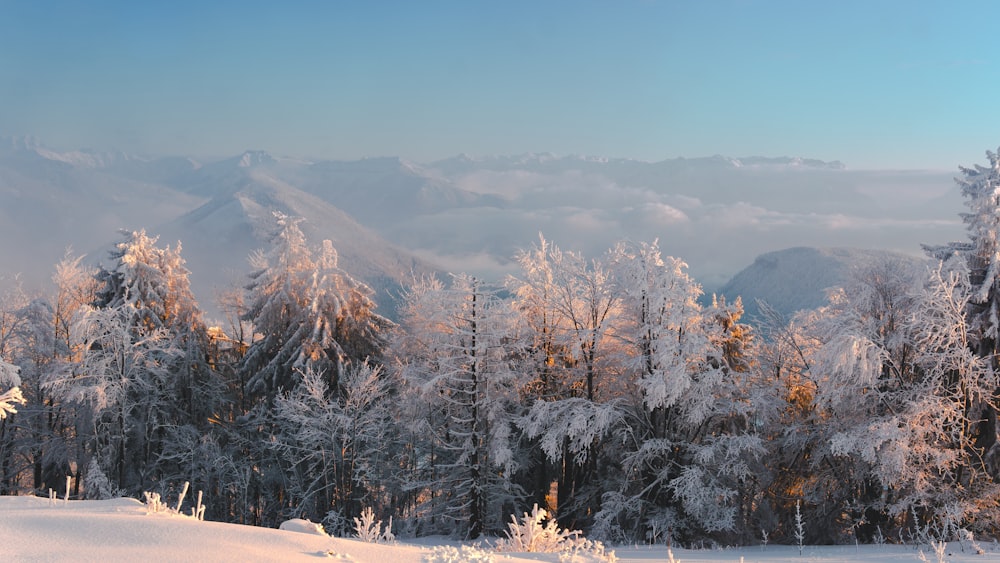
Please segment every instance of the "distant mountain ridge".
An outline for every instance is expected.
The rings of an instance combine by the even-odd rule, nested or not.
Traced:
[[[259,219],[275,209],[307,218],[304,227],[313,244],[330,237],[346,269],[375,287],[383,300],[417,273],[465,272],[493,280],[515,272],[512,256],[535,243],[540,233],[561,247],[595,258],[619,240],[659,240],[662,251],[691,263],[691,273],[708,287],[720,287],[750,257],[795,243],[804,246],[880,247],[917,252],[920,244],[946,242],[961,234],[961,200],[949,173],[851,171],[839,162],[793,157],[731,157],[679,158],[653,162],[618,158],[565,156],[543,153],[487,157],[459,156],[435,162],[417,163],[394,157],[342,161],[293,158],[253,149],[224,159],[137,156],[119,152],[54,150],[32,138],[0,138],[0,278],[21,272],[28,286],[44,283],[67,246],[101,261],[121,228],[161,235],[161,245],[182,242],[198,298],[207,309],[222,286],[243,283],[249,252],[268,245]]]

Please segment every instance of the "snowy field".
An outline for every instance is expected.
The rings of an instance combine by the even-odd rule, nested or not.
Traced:
[[[161,514],[148,514],[144,505],[135,499],[63,502],[33,497],[0,497],[0,560],[21,562],[48,561],[178,561],[247,562],[251,561],[314,562],[319,560],[392,563],[471,560],[449,556],[446,546],[398,542],[392,545],[379,545],[321,535],[212,522],[201,522],[189,517]],[[772,546],[707,550],[673,550],[674,559],[683,562],[735,562],[754,563],[787,562],[898,562],[921,561],[921,551],[912,546],[842,546],[804,547],[801,557],[797,546]],[[954,563],[1000,562],[1000,545],[983,542],[980,546],[984,553],[976,554],[968,545],[950,544],[942,560]],[[615,551],[619,562],[668,561],[666,547],[617,547]],[[516,563],[530,561],[559,562],[558,554],[516,554],[494,553],[491,561]],[[921,549],[927,561],[938,562],[938,557],[927,545]],[[489,561],[489,554],[479,551],[475,562]]]

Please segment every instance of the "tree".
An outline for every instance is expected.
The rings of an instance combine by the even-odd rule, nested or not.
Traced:
[[[123,238],[110,253],[111,266],[97,270],[93,302],[84,308],[76,295],[84,285],[72,281],[79,271],[79,259],[64,261],[56,275],[67,277],[67,283],[61,284],[54,314],[57,346],[68,349],[69,359],[56,369],[48,387],[62,399],[78,405],[77,419],[85,421],[80,435],[87,437],[86,457],[96,457],[100,469],[116,488],[131,492],[150,490],[175,468],[165,466],[164,450],[169,442],[190,427],[207,433],[210,417],[222,400],[223,386],[207,361],[207,333],[189,284],[188,275],[179,248],[161,248],[143,231],[122,231]],[[75,309],[77,314],[70,325],[65,316]],[[77,467],[89,467],[85,459],[78,459]]]
[[[250,259],[254,269],[247,290],[245,320],[251,322],[260,338],[251,344],[241,365],[250,392],[270,401],[283,389],[290,390],[294,385],[296,371],[311,369],[327,377],[330,389],[337,389],[339,376],[347,364],[363,362],[377,354],[383,345],[385,332],[392,323],[374,312],[375,306],[371,299],[372,290],[339,268],[336,252],[329,241],[324,241],[318,259],[314,260],[299,225],[303,221],[274,211],[276,231],[272,239],[272,247],[267,254],[257,253]]]
[[[414,426],[416,470],[409,487],[428,491],[428,501],[418,508],[434,530],[456,529],[460,536],[475,538],[486,532],[499,532],[513,500],[520,496],[512,485],[512,477],[517,470],[513,427],[518,379],[510,343],[514,340],[510,304],[499,298],[496,289],[468,276],[456,276],[450,289],[434,279],[418,281],[407,293],[398,337],[392,350],[399,363],[404,397],[410,398],[404,420]]]
[[[801,449],[803,461],[794,467],[800,478],[798,493],[811,507],[810,537],[817,541],[840,541],[852,534],[869,541],[878,532],[896,534],[907,528],[932,526],[943,536],[951,536],[960,526],[990,531],[996,520],[981,516],[1000,499],[1000,490],[988,473],[978,445],[979,405],[988,404],[999,382],[989,360],[976,355],[968,309],[974,295],[963,260],[955,258],[924,273],[904,261],[889,257],[858,267],[843,288],[831,292],[828,305],[810,315],[800,329],[817,343],[805,355],[813,390],[802,420],[791,429],[796,438],[785,440],[786,446]]]
[[[9,388],[0,395],[0,420],[6,419],[9,415],[18,413],[14,404],[24,404],[26,401],[17,385],[20,381],[18,376],[16,367],[0,360],[0,383]]]
[[[972,168],[960,167],[962,176],[956,179],[970,212],[960,214],[969,234],[969,240],[941,246],[924,246],[930,255],[942,261],[956,255],[964,262],[968,272],[970,287],[970,297],[966,312],[969,328],[969,345],[977,356],[988,361],[990,370],[1000,371],[1000,154],[987,150],[988,166],[976,165]],[[993,393],[979,398],[970,407],[973,419],[978,421],[973,430],[976,437],[976,447],[983,464],[982,469],[996,479],[1000,478],[1000,447],[998,443],[998,405],[1000,401],[1000,388]]]
[[[20,443],[25,437],[25,433],[19,422],[15,422],[7,417],[7,413],[17,412],[12,403],[23,400],[22,390],[17,387],[22,384],[19,371],[12,363],[17,361],[21,348],[18,337],[18,332],[23,322],[20,312],[29,300],[21,287],[19,281],[15,279],[14,286],[0,293],[0,388],[13,387],[5,392],[7,400],[0,403],[0,494],[8,494],[17,488],[23,460]]]
[[[251,495],[259,522],[271,522],[294,510],[313,512],[316,508],[289,507],[285,501],[289,489],[283,452],[269,446],[270,436],[278,437],[281,427],[276,408],[278,398],[287,393],[297,396],[303,373],[323,378],[327,391],[326,400],[334,403],[344,400],[349,391],[341,381],[345,374],[369,361],[376,366],[391,322],[376,313],[371,290],[339,267],[336,251],[329,241],[324,241],[315,258],[299,225],[303,221],[274,211],[275,228],[269,252],[256,254],[250,258],[254,270],[246,287],[245,308],[241,321],[253,324],[254,337],[236,369],[245,385],[243,392],[247,410],[236,419],[249,462],[254,469]],[[341,492],[323,487],[322,493]],[[327,506],[321,495],[319,505]]]
[[[716,302],[705,309],[697,302],[702,290],[685,272],[686,265],[677,258],[662,258],[657,243],[618,246],[613,253],[615,275],[621,295],[621,319],[615,329],[615,337],[624,343],[622,365],[632,395],[620,405],[622,426],[614,431],[620,468],[615,487],[604,493],[594,532],[609,538],[635,540],[651,539],[669,529],[680,538],[737,529],[742,485],[752,476],[752,460],[763,453],[763,442],[748,422],[754,411],[739,380],[746,367],[740,360],[749,340],[746,329],[737,324],[741,309]]]
[[[808,341],[816,345],[800,349],[807,367],[800,375],[811,384],[807,391],[789,395],[790,403],[803,402],[807,407],[795,412],[785,447],[797,455],[791,464],[801,481],[792,485],[794,500],[804,500],[808,507],[807,531],[814,541],[843,541],[850,533],[870,541],[878,529],[893,534],[899,522],[893,519],[908,513],[911,505],[899,504],[907,472],[920,471],[931,461],[915,456],[904,464],[898,453],[908,447],[913,455],[934,440],[934,424],[922,425],[912,421],[929,419],[913,411],[934,394],[933,383],[920,368],[920,348],[914,331],[921,308],[924,278],[922,267],[916,267],[908,260],[887,255],[855,266],[849,273],[843,287],[830,291],[827,306],[799,318],[797,342]],[[905,432],[889,432],[896,425],[907,428]],[[793,504],[786,502],[785,511],[790,512]]]
[[[96,458],[99,466],[115,487],[134,494],[151,488],[150,470],[157,454],[155,434],[169,421],[159,419],[162,410],[163,389],[169,388],[171,373],[163,359],[169,359],[179,353],[170,344],[166,330],[161,328],[137,337],[131,328],[137,313],[130,304],[114,308],[93,309],[82,315],[74,325],[70,337],[73,346],[81,351],[79,361],[68,365],[66,370],[48,382],[47,386],[60,400],[77,404],[78,427],[85,438],[88,457]]]
[[[544,481],[534,483],[534,498],[545,497],[554,476],[557,494],[548,504],[566,528],[586,527],[600,503],[600,486],[596,482],[601,446],[610,424],[619,418],[615,410],[615,400],[622,388],[616,355],[617,342],[612,335],[620,314],[621,297],[614,274],[609,268],[610,259],[589,261],[578,253],[565,252],[541,238],[540,245],[518,256],[523,278],[510,280],[508,284],[518,297],[516,305],[527,325],[524,343],[533,371],[524,400],[531,409],[521,425],[529,440],[536,441],[546,460],[534,460],[546,477]],[[576,432],[584,426],[588,427],[585,432]]]
[[[277,397],[275,402],[276,438],[272,444],[285,464],[285,472],[290,476],[288,488],[291,503],[299,507],[304,516],[318,521],[323,520],[329,532],[347,533],[346,529],[336,530],[337,525],[360,515],[365,507],[388,508],[389,503],[384,494],[395,438],[390,381],[385,375],[382,368],[365,362],[346,368],[340,380],[341,390],[336,394],[330,392],[321,374],[310,368],[300,374],[301,382],[291,391]]]

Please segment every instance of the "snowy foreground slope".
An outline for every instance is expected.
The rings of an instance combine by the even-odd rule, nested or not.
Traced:
[[[265,561],[285,562],[322,560],[389,563],[463,560],[446,558],[442,550],[432,545],[399,543],[392,545],[369,544],[355,540],[214,522],[200,522],[191,518],[147,513],[144,505],[133,499],[57,502],[53,505],[47,499],[32,497],[0,497],[0,561],[193,561],[232,562]],[[782,546],[694,550],[674,549],[673,554],[679,562],[735,562],[754,563],[805,561],[814,562],[891,562],[920,561],[920,551],[911,546],[841,546],[805,547],[800,557],[798,547]],[[944,559],[953,563],[1000,562],[1000,546],[984,542],[980,545],[985,553],[977,554],[957,543],[950,544]],[[616,551],[619,561],[668,561],[666,547],[619,547]],[[491,556],[495,562],[560,561],[558,554],[512,554],[496,553]],[[927,545],[921,549],[929,562],[939,561]]]

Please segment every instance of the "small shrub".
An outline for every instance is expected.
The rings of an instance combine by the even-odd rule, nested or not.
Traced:
[[[101,469],[96,459],[92,457],[87,469],[84,480],[84,494],[86,499],[93,500],[106,500],[112,498],[114,493],[112,485],[106,475]]]
[[[580,555],[603,561],[613,562],[617,560],[613,551],[607,552],[602,543],[584,538],[581,531],[560,529],[556,521],[548,517],[548,512],[534,504],[531,514],[525,512],[520,523],[512,514],[511,521],[508,525],[507,538],[499,540],[496,545],[497,551],[517,552],[560,553],[560,561],[576,561]]]
[[[185,516],[182,511],[182,504],[189,488],[189,482],[185,482],[181,493],[176,504],[176,508],[171,508],[167,503],[163,501],[159,493],[147,491],[144,492],[145,503],[147,514],[165,514]],[[202,502],[203,496],[200,490],[197,496],[197,504],[191,510],[191,517],[200,521],[204,519],[204,512],[205,508]]]
[[[391,516],[389,522],[383,532],[381,520],[376,521],[372,507],[366,507],[362,512],[360,519],[354,518],[355,529],[356,537],[362,541],[370,543],[390,543],[394,541],[396,537],[391,533],[392,523]]]

